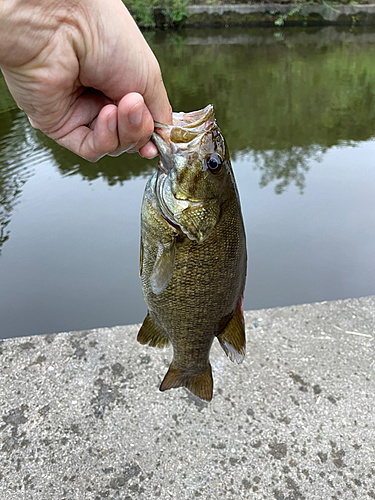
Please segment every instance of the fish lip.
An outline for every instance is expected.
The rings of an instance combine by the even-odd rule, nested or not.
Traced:
[[[162,172],[168,175],[171,171],[173,167],[173,162],[172,158],[174,154],[178,154],[178,149],[169,139],[170,127],[163,127],[161,134],[155,131],[152,134],[151,139],[157,148],[159,153],[160,159],[158,166]],[[166,132],[167,137],[163,137],[163,132]]]
[[[165,167],[164,169],[163,160],[163,156],[162,149],[166,148],[168,143],[162,139],[162,137],[154,131],[152,134],[151,139],[153,143],[154,143],[158,150],[158,153],[160,157],[160,161],[158,162],[158,166],[161,171],[166,174],[170,173],[169,172]],[[155,122],[155,129],[157,125]]]
[[[182,112],[178,113],[173,113],[173,124],[168,125],[154,121],[154,131],[152,134],[151,139],[157,148],[159,153],[160,159],[158,166],[162,172],[168,175],[174,167],[175,163],[172,156],[181,155],[186,156],[189,149],[192,143],[197,141],[203,135],[209,131],[215,124],[215,118],[213,106],[210,104],[204,108],[197,111],[186,113]],[[183,131],[181,136],[178,134],[178,130]]]
[[[196,129],[202,131],[209,127],[215,122],[215,118],[213,105],[209,104],[206,107],[200,110],[186,113],[182,112],[178,113],[174,113],[173,119],[174,118],[173,122],[174,126],[180,127],[184,129]]]

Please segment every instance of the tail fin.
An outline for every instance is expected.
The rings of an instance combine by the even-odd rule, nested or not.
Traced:
[[[211,402],[213,391],[213,383],[211,366],[209,363],[205,372],[196,374],[192,374],[184,372],[173,366],[173,362],[172,362],[166,375],[160,386],[160,391],[164,391],[173,388],[186,387],[194,394],[200,398]]]

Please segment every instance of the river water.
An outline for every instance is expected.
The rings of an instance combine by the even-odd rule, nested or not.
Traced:
[[[215,107],[217,119],[227,140],[240,193],[248,241],[248,273],[244,309],[271,307],[375,294],[375,30],[349,30],[331,27],[320,29],[253,29],[186,31],[172,34],[148,33],[147,38],[159,60],[173,109],[187,111],[201,108],[211,102]],[[134,154],[102,159],[96,164],[91,164],[64,150],[30,127],[23,113],[15,107],[0,77],[0,338],[83,329],[141,322],[146,312],[139,280],[139,217],[142,195],[147,176],[156,168],[156,160],[147,161]]]

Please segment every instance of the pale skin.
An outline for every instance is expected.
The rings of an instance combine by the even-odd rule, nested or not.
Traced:
[[[0,65],[8,86],[19,107],[25,111],[32,126],[42,131],[61,145],[88,160],[95,161],[106,154],[116,156],[125,151],[136,152],[149,159],[157,155],[157,149],[150,140],[155,121],[168,124],[172,123],[172,113],[158,63],[150,48],[121,0],[0,0]]]

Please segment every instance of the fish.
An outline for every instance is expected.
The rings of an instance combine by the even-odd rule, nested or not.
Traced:
[[[173,346],[173,359],[160,386],[161,391],[183,386],[201,399],[211,401],[213,394],[212,369],[208,358],[215,336],[231,361],[241,363],[245,357],[246,343],[242,303],[246,278],[247,258],[245,233],[239,197],[226,142],[216,122],[213,105],[208,105],[204,109],[187,113],[173,113],[173,125],[156,124],[152,138],[159,151],[159,167],[146,184],[141,211],[140,275],[144,299],[149,311],[136,337],[140,344],[155,347]]]

